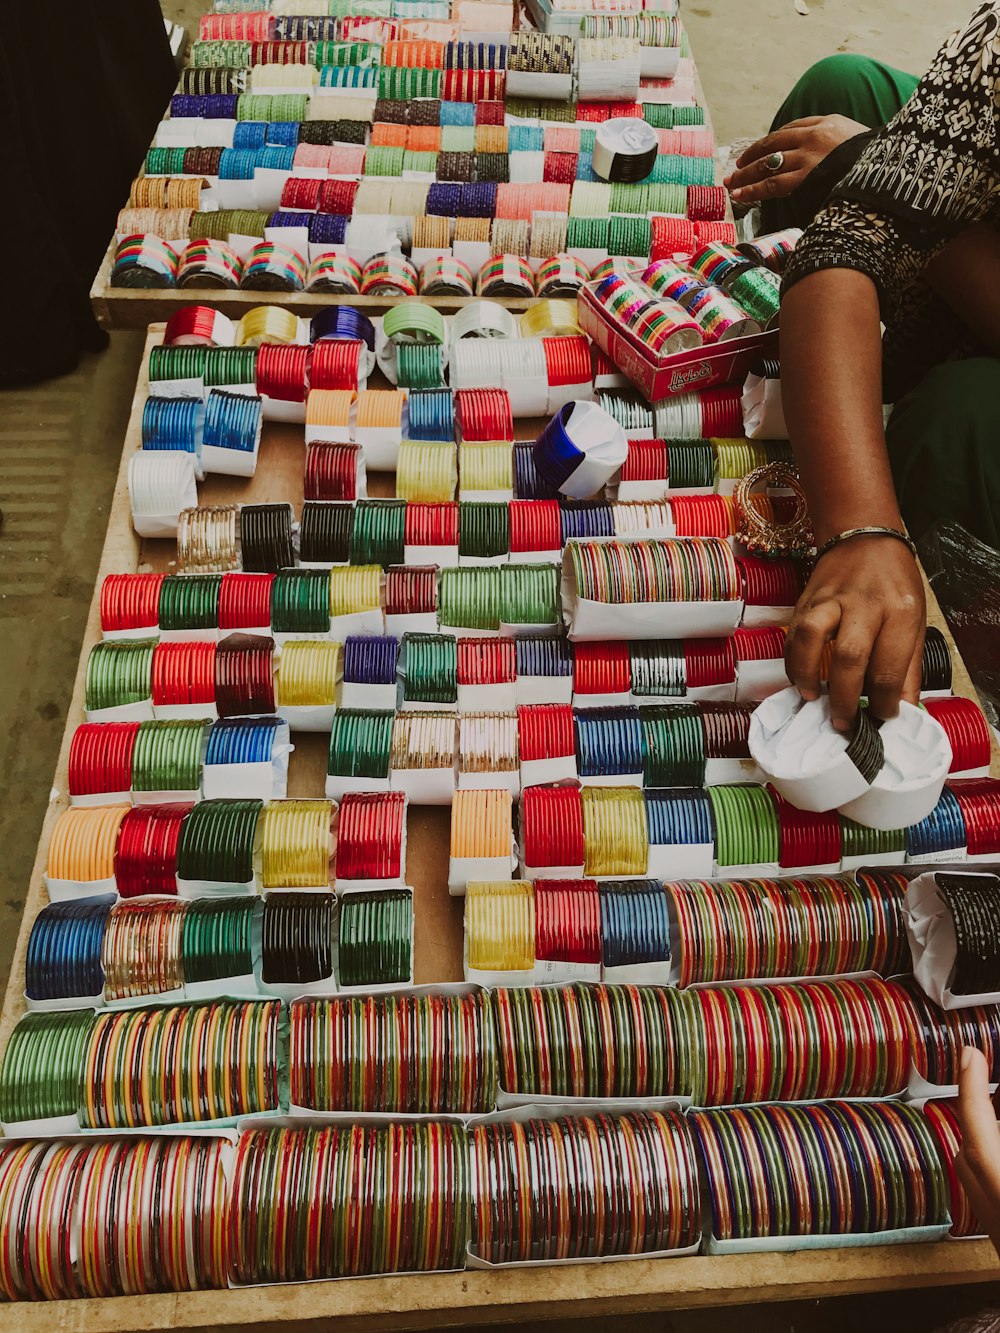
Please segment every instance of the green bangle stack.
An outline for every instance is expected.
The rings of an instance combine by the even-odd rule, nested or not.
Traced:
[[[679,787],[692,788],[704,786],[706,765],[705,740],[700,711],[695,703],[681,703],[674,705],[644,707],[640,713],[644,736],[644,787]]]
[[[507,625],[555,625],[561,623],[560,569],[558,565],[548,563],[538,565],[518,564],[500,567],[500,621]]]
[[[0,1068],[0,1119],[6,1124],[76,1115],[79,1109],[81,1076],[84,1055],[95,1020],[95,1013],[89,1009],[64,1012],[29,1012],[18,1022],[9,1039]]]
[[[154,147],[147,150],[144,167],[145,175],[155,176],[176,175],[183,174],[184,164],[184,156],[187,151],[185,147],[176,147],[166,148]]]
[[[272,584],[271,597],[271,619],[273,631],[280,633],[326,633],[330,630],[329,575],[325,570],[301,569],[288,569],[277,572]]]
[[[643,119],[654,128],[672,129],[675,124],[675,112],[677,108],[671,103],[642,103]]]
[[[715,454],[709,439],[693,440],[666,440],[668,483],[670,490],[714,488],[716,481]]]
[[[408,889],[349,892],[342,897],[340,905],[338,984],[344,987],[403,984],[410,981],[413,922],[412,892]]]
[[[633,642],[630,647],[631,693],[636,696],[657,697],[684,697],[686,693],[686,659],[682,640],[649,640]]]
[[[205,881],[234,885],[250,883],[254,881],[254,854],[258,820],[263,804],[260,800],[206,800],[197,804],[182,826],[177,851],[177,874],[180,879]]]
[[[374,145],[367,149],[364,162],[364,174],[368,176],[389,177],[397,177],[402,175],[405,150],[401,147],[382,145]]]
[[[362,67],[379,63],[381,56],[381,45],[375,42],[365,41],[350,42],[323,40],[315,43],[314,62],[316,67],[332,66],[340,68]]]
[[[651,249],[651,224],[648,217],[628,216],[615,215],[609,219],[607,247],[610,256],[648,257]]]
[[[509,523],[509,504],[503,502],[479,501],[461,501],[459,505],[459,557],[488,558],[506,556],[510,548]]]
[[[204,379],[208,351],[207,347],[196,345],[167,345],[157,344],[151,348],[148,371],[151,384],[166,380]]]
[[[720,785],[707,788],[712,810],[716,836],[716,861],[719,867],[765,864],[777,865],[780,853],[779,825],[776,807],[770,794],[765,787],[746,785]]]
[[[465,629],[498,631],[500,626],[501,568],[485,566],[476,568],[446,568],[441,571],[438,602],[439,625]]]
[[[194,41],[190,47],[193,67],[210,68],[240,68],[249,69],[252,65],[252,45],[250,41],[236,40]],[[251,119],[255,117],[243,117]]]
[[[404,563],[406,500],[359,500],[355,507],[355,515],[350,545],[350,564],[361,566],[380,565],[383,569]]]
[[[394,714],[389,711],[340,709],[334,715],[330,738],[328,773],[332,776],[387,780],[389,776]]]
[[[245,210],[232,210],[200,211],[192,216],[189,226],[189,240],[203,240],[214,239],[228,242],[230,234],[236,234],[263,238],[271,217],[271,213]]]
[[[440,152],[460,152],[473,153],[475,148],[475,130],[473,126],[451,125],[441,125]]]
[[[232,901],[206,898],[192,901],[187,905],[183,918],[181,944],[183,975],[186,983],[197,983],[251,975],[254,969],[253,950],[253,930],[256,899],[248,898]]]
[[[435,174],[438,155],[436,151],[420,151],[407,149],[404,154],[403,167],[404,172],[415,172]]]
[[[441,69],[431,68],[381,65],[378,70],[377,89],[379,97],[391,100],[407,101],[426,98],[437,99],[440,95],[442,73]]]
[[[222,574],[171,576],[162,581],[158,616],[161,631],[186,631],[218,628],[219,622],[219,607],[222,579]]]
[[[577,248],[591,248],[604,250],[608,249],[609,219],[604,217],[591,217],[569,216],[567,228],[567,247],[572,249]]]
[[[443,365],[443,350],[440,345],[401,342],[396,349],[397,384],[402,389],[429,389],[445,387],[445,381]]]
[[[403,636],[402,655],[404,678],[404,703],[452,705],[457,704],[457,641],[455,636],[417,633],[408,633]]]
[[[240,386],[255,385],[256,377],[257,347],[219,347],[208,349],[205,362],[204,383],[206,388],[221,386]]]
[[[207,734],[211,724],[206,720],[142,722],[136,736],[132,760],[132,789],[138,792],[196,792],[200,789],[202,765],[207,744]]]
[[[92,648],[87,661],[85,689],[85,707],[90,711],[142,703],[151,699],[152,687],[152,664],[156,641],[102,641]]]
[[[905,860],[907,842],[906,829],[888,830],[879,830],[863,826],[848,818],[840,815],[841,853],[843,859],[876,856],[891,855],[901,862]]]

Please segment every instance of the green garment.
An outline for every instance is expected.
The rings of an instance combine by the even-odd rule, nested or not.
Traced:
[[[885,434],[901,513],[913,538],[919,541],[933,524],[942,518],[959,523],[993,549],[1000,550],[1000,359],[984,356],[944,363],[933,368],[916,387],[897,402]]]
[[[812,116],[841,114],[873,129],[884,124],[896,114],[916,89],[918,77],[895,69],[869,57],[851,54],[837,54],[819,61],[801,76],[776,114],[771,127],[772,133],[791,121]],[[761,230],[765,233],[793,226],[806,226],[809,219],[803,217],[795,192],[791,197],[763,204]],[[844,145],[843,172],[830,176],[821,195],[813,200],[813,191],[807,191],[812,211],[823,204],[825,195],[854,162],[856,154],[848,151],[848,145]]]

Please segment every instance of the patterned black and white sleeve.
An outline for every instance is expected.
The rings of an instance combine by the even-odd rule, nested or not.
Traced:
[[[932,258],[952,237],[974,223],[1000,219],[1000,142],[996,122],[1000,109],[1000,0],[981,5],[966,28],[947,40],[909,101],[875,137],[832,193],[827,205],[805,232],[791,258],[785,280],[786,289],[812,272],[832,267],[849,268],[868,274],[878,289],[883,318],[887,323],[903,292],[919,277]]]

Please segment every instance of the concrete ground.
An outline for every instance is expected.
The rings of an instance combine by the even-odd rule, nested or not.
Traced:
[[[28,391],[0,393],[0,504],[7,517],[0,538],[0,625],[6,686],[0,694],[0,769],[4,774],[5,799],[0,806],[0,977],[6,978],[62,731],[142,343],[140,334],[117,332],[107,353],[86,359],[76,373]],[[902,69],[924,69],[943,38],[973,12],[973,0],[938,0],[932,7],[915,0],[807,0],[810,13],[800,16],[793,0],[691,0],[682,7],[720,143],[763,132],[791,84],[815,60],[839,50],[870,54]],[[987,1302],[989,1293],[956,1290],[781,1306],[629,1319],[629,1333],[710,1333],[725,1328],[838,1330],[851,1323],[857,1330],[908,1326],[916,1332],[932,1329]],[[163,0],[164,14],[192,29],[209,5],[195,0]],[[603,1320],[592,1327],[609,1331],[626,1325]],[[545,1325],[553,1333],[568,1333],[569,1324]]]

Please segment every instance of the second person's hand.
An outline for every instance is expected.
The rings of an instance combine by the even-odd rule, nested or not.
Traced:
[[[735,171],[723,181],[734,202],[747,206],[768,199],[782,198],[790,195],[825,157],[842,143],[866,131],[868,127],[840,115],[808,117],[793,121],[752,144],[737,160]],[[781,152],[783,159],[780,169],[770,170],[766,164],[768,156]]]

